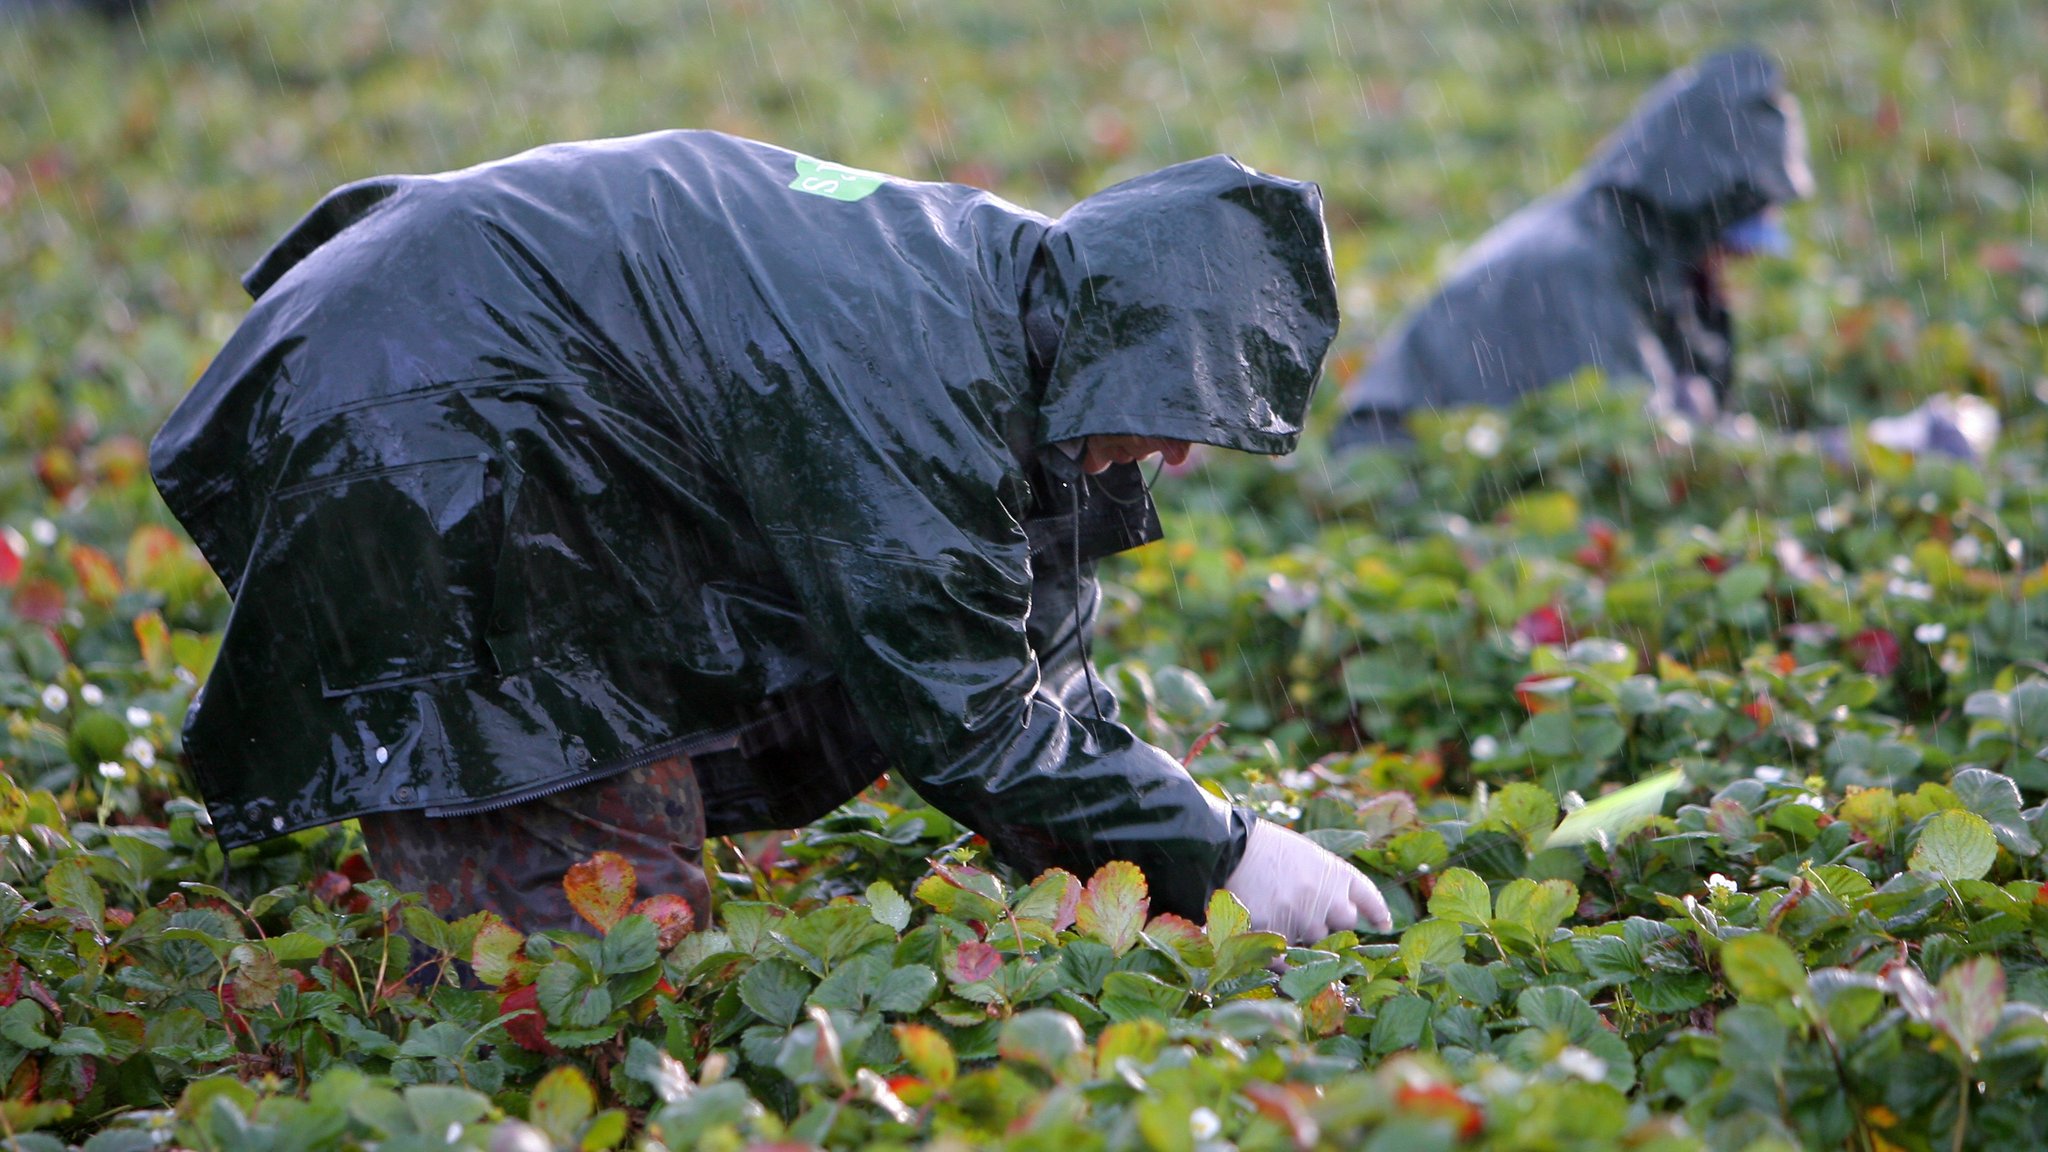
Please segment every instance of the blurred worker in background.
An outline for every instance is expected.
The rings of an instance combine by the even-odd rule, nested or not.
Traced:
[[[1662,80],[1567,186],[1511,215],[1473,245],[1435,296],[1402,320],[1343,394],[1344,414],[1330,441],[1336,451],[1407,440],[1407,414],[1420,409],[1510,405],[1524,396],[1594,367],[1608,378],[1646,381],[1656,410],[1706,425],[1724,415],[1734,378],[1735,337],[1721,278],[1726,259],[1789,251],[1781,207],[1814,192],[1800,110],[1777,65],[1756,48],[1738,48],[1706,57]],[[1870,438],[1897,448],[1982,458],[1996,432],[1995,413],[1974,397],[1941,397],[1909,415],[1872,422]]]

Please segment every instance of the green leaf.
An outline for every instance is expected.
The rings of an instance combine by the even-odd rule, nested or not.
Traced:
[[[645,1038],[636,1036],[629,1039],[626,1059],[623,1067],[626,1077],[647,1085],[664,1104],[672,1104],[689,1096],[695,1089],[695,1085],[683,1064]]]
[[[1399,945],[1401,958],[1411,980],[1420,979],[1425,964],[1443,965],[1462,960],[1464,955],[1463,931],[1458,923],[1440,919],[1432,919],[1415,923],[1402,934]]]
[[[1517,781],[1506,785],[1494,794],[1486,808],[1486,822],[1499,824],[1520,837],[1526,845],[1536,845],[1554,829],[1558,810],[1557,800],[1547,791],[1529,783]]]
[[[1030,885],[1016,902],[1012,913],[1021,920],[1042,922],[1054,932],[1063,931],[1074,923],[1082,887],[1078,878],[1063,869],[1046,870]]]
[[[1135,944],[1145,921],[1149,905],[1148,889],[1143,873],[1135,864],[1118,860],[1103,865],[1087,883],[1076,909],[1077,924],[1082,933],[1106,945],[1119,957]]]
[[[1261,969],[1286,950],[1285,939],[1275,933],[1246,931],[1232,936],[1215,949],[1215,962],[1209,973],[1209,983],[1213,987]]]
[[[822,976],[832,968],[869,948],[896,943],[896,934],[891,928],[876,921],[870,909],[853,903],[824,907],[808,913],[785,925],[784,933],[788,941],[820,962],[824,970],[814,970],[814,974]]]
[[[580,1070],[569,1064],[552,1069],[535,1085],[530,1099],[528,1120],[543,1131],[557,1147],[570,1147],[576,1145],[578,1134],[596,1111],[596,1094],[589,1081]]]
[[[478,1092],[451,1085],[415,1085],[404,1089],[403,1099],[418,1132],[438,1137],[458,1126],[466,1128],[486,1116],[492,1107],[489,1099]]]
[[[73,855],[60,860],[50,868],[44,879],[44,889],[47,897],[54,906],[73,909],[82,913],[95,924],[104,923],[105,897],[100,885],[90,874],[85,859]]]
[[[618,921],[605,935],[600,946],[600,963],[603,976],[612,977],[642,972],[660,963],[657,928],[647,917],[635,914]]]
[[[1583,1045],[1602,1031],[1598,1014],[1576,989],[1552,986],[1526,989],[1517,996],[1516,1011],[1529,1027],[1542,1031],[1554,1031],[1564,1036],[1570,1043]]]
[[[923,965],[907,965],[892,969],[872,997],[871,1004],[876,1011],[895,1013],[911,1013],[921,1010],[937,987],[938,977],[932,969]]]
[[[1796,953],[1783,939],[1765,933],[1757,932],[1727,940],[1721,951],[1721,962],[1730,984],[1744,1001],[1779,1002],[1801,995],[1807,987],[1806,970]]]
[[[868,886],[865,892],[871,914],[875,921],[899,933],[908,926],[912,911],[911,904],[885,880],[878,880]]]
[[[302,962],[315,959],[324,954],[328,946],[327,942],[307,932],[293,931],[265,938],[262,943],[280,963]]]
[[[1567,880],[1551,879],[1538,882],[1525,878],[1519,878],[1508,883],[1500,892],[1495,909],[1497,918],[1523,927],[1540,950],[1553,933],[1578,906],[1579,894],[1575,886]]]
[[[1979,879],[1988,873],[1996,859],[1997,841],[1991,826],[1984,818],[1972,812],[1951,809],[1936,813],[1923,828],[1908,861],[1909,869],[1940,876],[1952,882]]]
[[[1022,1012],[1004,1023],[997,1048],[1003,1059],[1026,1063],[1058,1075],[1065,1064],[1086,1048],[1086,1039],[1079,1023],[1070,1015],[1055,1009],[1039,1008]]]
[[[571,961],[561,960],[550,963],[542,969],[536,982],[537,999],[550,1024],[565,1028],[578,1029],[590,1028],[601,1024],[610,1013],[613,1005],[609,990],[595,984],[590,975]]]
[[[1581,844],[1603,838],[1610,842],[1622,838],[1660,813],[1667,795],[1684,783],[1684,772],[1679,769],[1670,769],[1603,796],[1567,816],[1544,842],[1546,847]]]
[[[739,996],[746,1006],[764,1019],[781,1028],[788,1028],[795,1023],[813,986],[810,977],[796,964],[777,956],[758,963],[743,976],[739,983]]]
[[[1454,923],[1483,928],[1492,917],[1492,901],[1486,882],[1475,873],[1465,868],[1451,868],[1440,875],[1428,902],[1428,911],[1431,916]]]
[[[1250,915],[1238,898],[1226,889],[1218,888],[1212,895],[1208,907],[1204,931],[1212,949],[1220,949],[1225,942],[1250,930]]]
[[[2021,795],[2016,782],[2010,777],[1979,768],[1968,768],[1956,772],[1949,786],[1964,808],[1984,818],[1990,825],[1999,843],[2015,856],[2023,859],[2040,854],[2042,846],[2034,836],[2022,811]]]
[[[1186,1000],[1187,992],[1150,975],[1136,972],[1119,971],[1111,973],[1104,978],[1100,1007],[1112,1020],[1123,1021],[1148,1018],[1171,1019]]]

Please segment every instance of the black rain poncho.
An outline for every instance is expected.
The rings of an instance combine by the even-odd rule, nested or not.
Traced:
[[[1765,209],[1809,194],[1812,186],[1799,112],[1774,63],[1755,49],[1737,49],[1708,57],[1660,82],[1568,186],[1508,217],[1471,247],[1435,297],[1403,319],[1343,395],[1345,415],[1331,439],[1337,449],[1402,438],[1408,411],[1476,405],[1504,406],[1588,367],[1649,383],[1659,404],[1685,415],[1708,416],[1721,404],[1732,378],[1733,334],[1710,252],[1724,229]]]
[[[471,813],[591,782],[678,751],[697,759],[711,833],[796,825],[825,813],[889,768],[1024,870],[1129,859],[1146,869],[1161,907],[1194,914],[1236,862],[1248,818],[1210,797],[1168,754],[1133,737],[1084,663],[1097,557],[1158,535],[1134,467],[1086,478],[1056,443],[1095,434],[1151,434],[1270,454],[1291,451],[1337,317],[1318,190],[1212,156],[1090,196],[1056,223],[971,187],[896,180],[711,132],[671,132],[550,148],[451,174],[369,180],[334,191],[249,273],[254,308],[154,441],[151,464],[160,489],[236,599],[218,661],[186,723],[186,754],[223,840],[231,845],[378,810]]]

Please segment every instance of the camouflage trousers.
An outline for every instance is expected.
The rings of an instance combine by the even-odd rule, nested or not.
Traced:
[[[706,817],[696,775],[688,758],[676,756],[597,782],[486,813],[434,818],[415,812],[384,813],[358,818],[376,875],[405,891],[422,892],[435,914],[450,919],[489,909],[526,934],[551,928],[593,932],[568,903],[562,886],[565,870],[603,850],[617,853],[632,863],[640,898],[668,892],[686,899],[699,926],[711,923],[710,891],[702,859]]]

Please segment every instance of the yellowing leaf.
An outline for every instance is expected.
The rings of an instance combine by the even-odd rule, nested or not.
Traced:
[[[897,1044],[906,1062],[925,1080],[938,1090],[943,1091],[950,1087],[956,1077],[957,1065],[952,1047],[942,1034],[930,1027],[919,1024],[897,1024],[893,1030]]]
[[[562,1065],[547,1073],[534,1088],[530,1101],[528,1120],[542,1130],[557,1147],[575,1146],[579,1132],[595,1112],[596,1094],[584,1074],[574,1066]]]
[[[153,610],[137,616],[133,623],[133,629],[145,665],[152,675],[160,678],[170,675],[175,665],[170,631],[161,614]]]
[[[88,600],[103,607],[111,605],[120,595],[123,587],[120,575],[112,561],[104,552],[86,545],[73,545],[69,551],[68,560],[83,592]]]
[[[524,935],[503,921],[494,917],[479,929],[473,942],[470,961],[478,979],[492,986],[502,985],[512,973],[524,943]]]
[[[1136,941],[1149,907],[1148,887],[1142,871],[1132,863],[1119,860],[1104,864],[1087,883],[1076,909],[1077,924],[1084,934],[1110,947],[1115,954],[1122,956]]]
[[[600,931],[607,931],[625,917],[633,901],[637,885],[634,869],[624,856],[608,851],[600,851],[588,860],[573,864],[565,873],[563,885],[567,899],[576,912]]]

